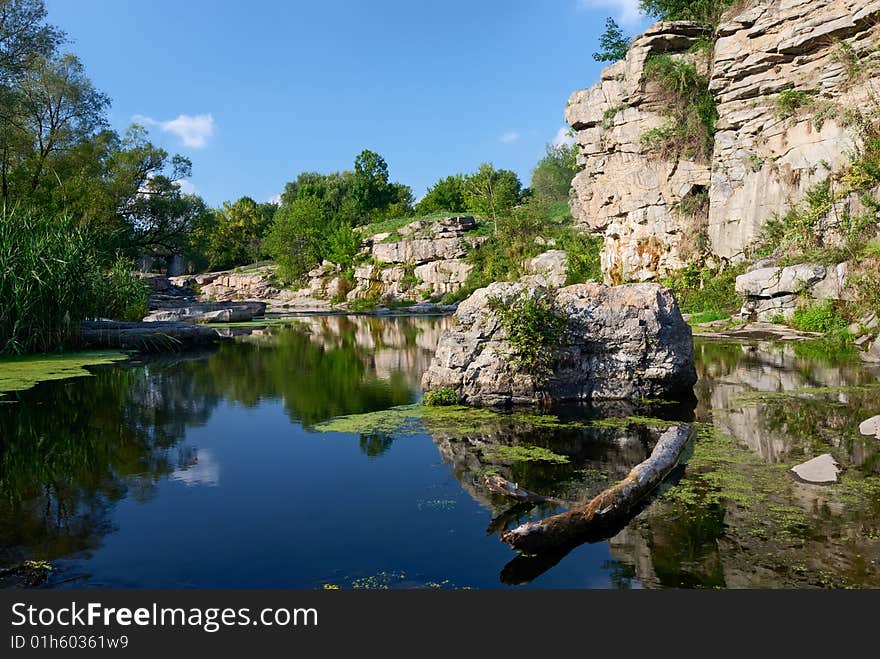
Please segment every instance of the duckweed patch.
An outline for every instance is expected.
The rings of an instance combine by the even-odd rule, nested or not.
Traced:
[[[645,426],[649,428],[664,430],[677,425],[681,425],[681,422],[661,419],[636,415],[621,417],[610,417],[588,420],[585,425],[597,428],[608,428],[624,430],[633,426]]]
[[[717,432],[710,424],[696,424],[698,433],[692,454],[687,464],[687,477],[663,492],[662,498],[684,514],[709,507],[732,505],[745,511],[745,533],[760,538],[772,538],[785,544],[797,543],[807,536],[809,527],[807,515],[803,509],[788,504],[788,497],[791,493],[792,481],[787,475],[788,465],[766,463],[759,455],[737,445],[734,439]]]
[[[557,429],[577,426],[579,424],[560,421],[557,416],[524,412],[504,413],[482,408],[474,408],[462,405],[432,406],[420,404],[412,404],[379,411],[338,417],[315,426],[315,431],[360,434],[417,434],[426,429],[435,432],[459,433],[472,432],[477,428],[489,424],[508,423],[533,427]]]
[[[546,462],[556,464],[568,464],[570,459],[566,456],[558,454],[544,447],[520,445],[508,446],[510,445],[495,445],[493,446],[484,448],[483,452],[486,457],[492,460],[511,463],[520,462]]]
[[[8,392],[28,390],[39,382],[77,377],[85,377],[91,375],[85,367],[109,364],[128,359],[128,353],[117,351],[84,351],[67,353],[32,355],[0,359],[0,396]]]
[[[349,433],[362,435],[381,434],[414,434],[420,430],[421,413],[424,408],[420,405],[405,405],[374,412],[341,416],[316,425],[313,430],[320,432]]]

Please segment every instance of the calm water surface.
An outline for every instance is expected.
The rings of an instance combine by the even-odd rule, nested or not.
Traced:
[[[148,360],[96,369],[94,377],[44,383],[0,404],[0,567],[27,559],[51,560],[55,567],[48,584],[57,587],[217,587],[282,588],[361,587],[590,588],[660,586],[726,587],[880,585],[880,441],[858,435],[858,421],[880,412],[878,376],[859,365],[790,347],[697,342],[700,379],[694,404],[616,404],[593,409],[575,406],[554,411],[563,424],[503,416],[455,423],[417,422],[397,431],[319,432],[315,427],[338,416],[385,410],[419,401],[418,385],[447,318],[312,317],[260,329],[209,354]],[[626,528],[606,542],[581,545],[566,555],[522,560],[498,540],[497,530],[554,511],[515,509],[483,490],[481,477],[493,470],[534,490],[576,502],[602,489],[647,456],[665,420],[695,421],[701,430],[688,463]],[[792,464],[829,451],[845,466],[844,482],[829,488],[796,482],[786,471]],[[569,459],[565,464],[514,461],[497,446],[542,446]]]

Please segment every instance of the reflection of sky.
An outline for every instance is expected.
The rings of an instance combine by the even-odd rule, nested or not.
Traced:
[[[212,487],[219,485],[219,464],[210,449],[197,449],[195,456],[195,463],[190,466],[176,469],[170,476],[171,479],[182,482],[188,486],[196,486],[200,485]]]

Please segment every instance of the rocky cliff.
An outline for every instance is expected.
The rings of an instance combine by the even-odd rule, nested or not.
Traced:
[[[738,5],[712,35],[694,23],[657,23],[634,41],[625,59],[605,69],[595,87],[573,93],[565,114],[578,139],[580,171],[573,183],[571,207],[577,223],[587,230],[604,236],[603,269],[607,282],[647,281],[692,262],[698,257],[739,260],[767,220],[802,200],[809,187],[845,165],[857,139],[850,111],[877,105],[870,79],[853,84],[854,68],[870,66],[880,57],[880,2],[861,0],[756,0]],[[653,155],[643,136],[669,119],[662,91],[646,74],[645,63],[658,54],[692,62],[707,79],[717,112],[710,155],[689,158],[680,154]]]
[[[360,253],[353,270],[345,271],[342,266],[326,261],[309,272],[299,287],[286,287],[277,281],[275,265],[253,266],[232,271],[171,278],[176,285],[196,288],[201,302],[221,302],[256,300],[267,302],[269,312],[303,311],[325,311],[337,306],[342,308],[357,300],[367,300],[372,305],[408,301],[414,304],[458,291],[467,279],[473,267],[465,258],[469,250],[479,248],[485,240],[484,236],[474,235],[476,220],[471,216],[450,216],[432,220],[415,220],[392,231],[364,234]],[[548,275],[553,281],[558,280],[559,258],[528,265],[536,276]],[[562,266],[564,271],[564,252],[554,252],[562,255]]]

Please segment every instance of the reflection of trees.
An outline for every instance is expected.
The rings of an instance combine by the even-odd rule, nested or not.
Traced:
[[[312,334],[296,326],[286,325],[272,328],[270,333],[236,344],[223,346],[216,357],[204,362],[192,362],[186,365],[203,392],[247,406],[254,406],[267,399],[282,399],[291,419],[310,425],[342,415],[380,410],[412,401],[413,392],[401,371],[391,372],[387,378],[379,377],[367,361],[368,349],[358,345],[355,326],[347,328],[333,341],[316,341]]]
[[[392,436],[386,434],[376,433],[371,434],[361,434],[359,441],[361,451],[368,457],[379,457],[387,452],[390,448],[394,440]]]
[[[94,377],[47,384],[19,395],[17,403],[0,405],[0,564],[19,560],[25,547],[33,557],[52,559],[96,547],[105,533],[111,531],[110,514],[114,504],[126,496],[142,502],[152,497],[158,480],[197,465],[196,448],[182,444],[189,427],[203,425],[223,399],[251,407],[267,399],[283,400],[290,417],[309,425],[339,415],[379,410],[410,402],[414,392],[405,379],[412,375],[392,370],[380,378],[371,357],[373,347],[424,352],[420,320],[408,319],[406,323],[365,323],[327,319],[314,328],[297,325],[273,328],[270,334],[229,345],[201,358],[150,358],[140,367],[123,366],[100,369]],[[390,437],[363,437],[362,448],[369,455],[379,455],[390,446]]]
[[[46,386],[21,394],[19,403],[0,406],[0,547],[29,547],[41,557],[55,557],[94,547],[109,527],[108,513],[113,503],[128,495],[149,499],[157,480],[182,465],[172,449],[183,438],[186,426],[205,422],[216,402],[199,395],[192,378],[179,371],[123,368],[106,368],[96,376]]]

